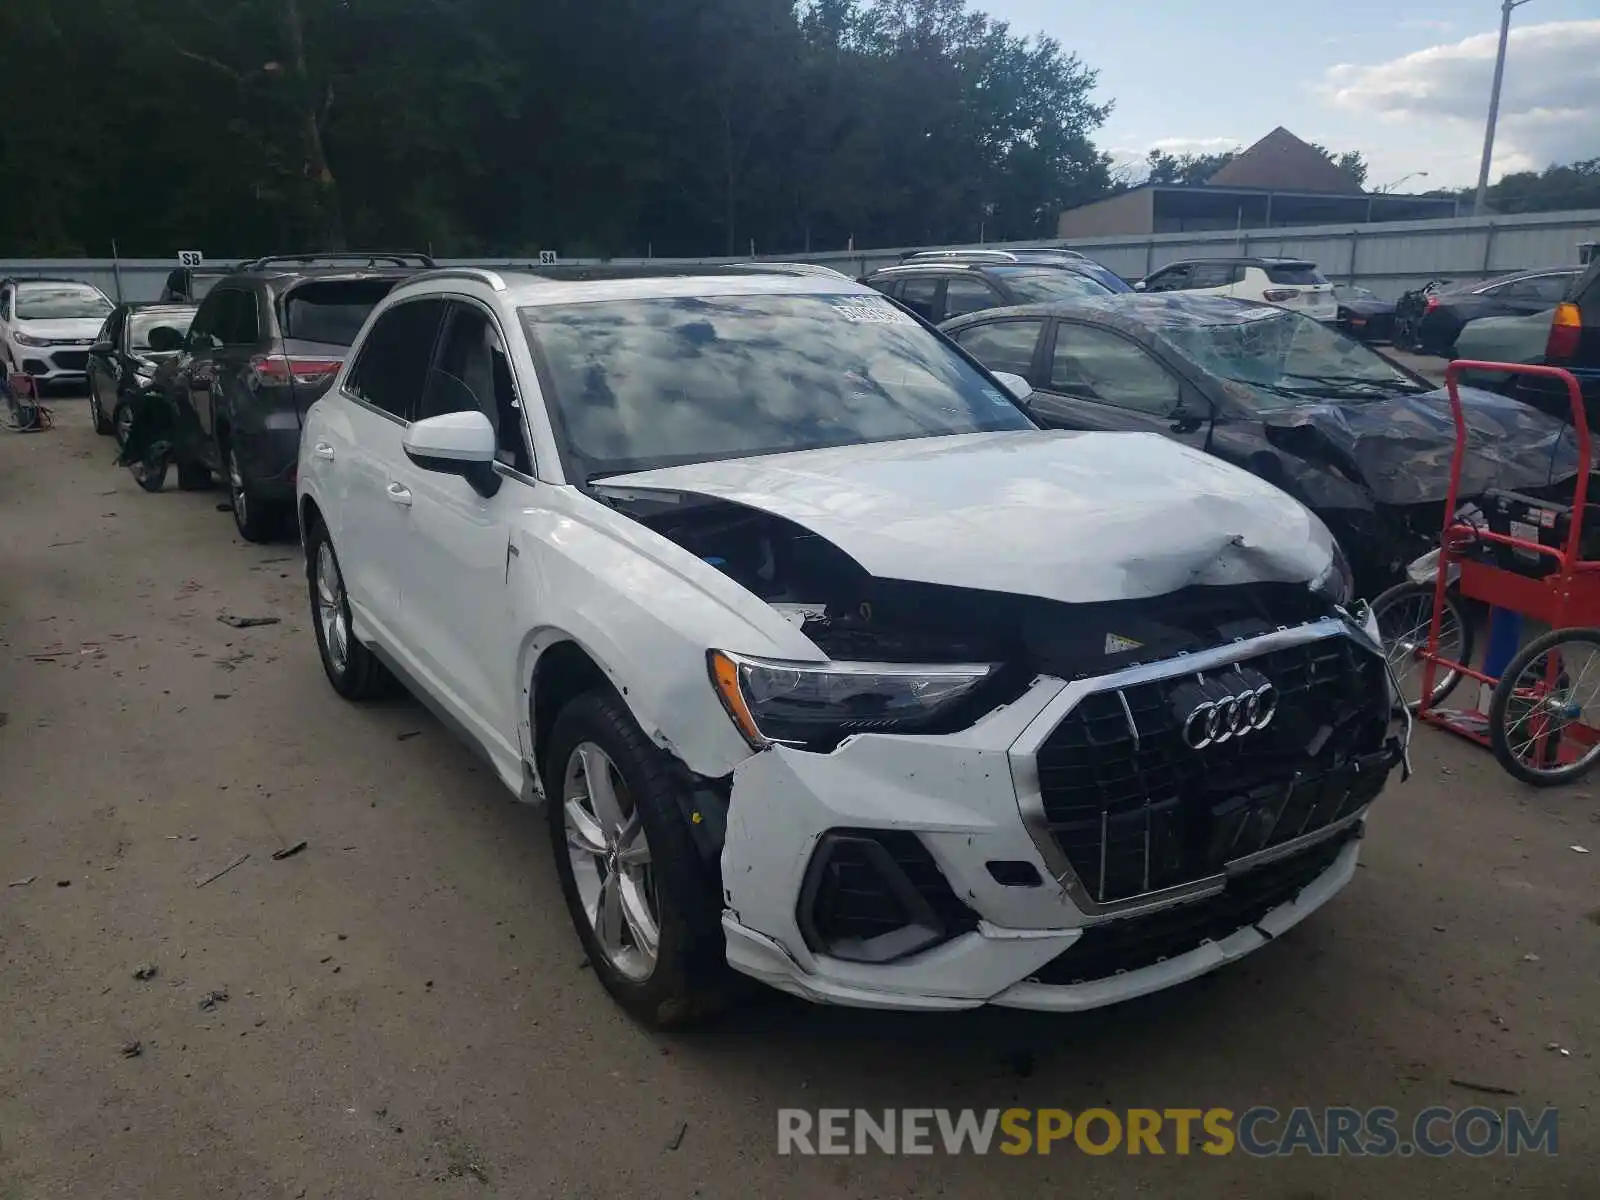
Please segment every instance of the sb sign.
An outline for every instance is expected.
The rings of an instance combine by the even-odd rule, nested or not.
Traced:
[[[186,250],[178,252],[178,261],[183,268],[194,268],[202,266],[205,258],[202,252],[194,250]]]
[[[553,266],[558,264],[558,257],[557,252],[550,250],[541,250],[539,253],[539,266]]]

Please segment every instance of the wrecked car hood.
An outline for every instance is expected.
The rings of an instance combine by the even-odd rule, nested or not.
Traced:
[[[1447,499],[1455,432],[1448,392],[1440,387],[1432,392],[1299,405],[1261,416],[1272,441],[1309,462],[1327,458],[1353,466],[1378,503],[1401,505],[1441,502]],[[1533,407],[1491,392],[1462,387],[1460,395],[1470,432],[1459,494],[1471,498],[1492,487],[1512,489],[1536,488],[1573,477],[1578,471],[1577,446],[1570,427]],[[1281,438],[1285,430],[1296,430],[1287,442]]]
[[[1329,566],[1332,538],[1319,520],[1277,488],[1219,460],[1154,434],[1016,431],[912,439],[671,467],[609,478],[593,485],[596,493],[618,497],[684,493],[730,501],[781,516],[835,544],[868,572],[879,577],[1029,595],[1072,603],[1152,597],[1193,585],[1312,581]]]

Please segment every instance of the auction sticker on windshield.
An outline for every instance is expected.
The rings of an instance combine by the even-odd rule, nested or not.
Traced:
[[[888,301],[871,297],[840,297],[830,302],[830,308],[846,320],[855,323],[870,323],[915,325],[915,321]]]

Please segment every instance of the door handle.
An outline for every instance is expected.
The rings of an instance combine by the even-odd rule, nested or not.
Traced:
[[[386,494],[390,500],[403,507],[410,507],[412,503],[412,494],[409,488],[397,482],[391,482],[387,485]]]
[[[315,444],[313,454],[316,458],[332,462],[335,458],[335,453],[333,447],[328,443],[324,441],[320,441]]]

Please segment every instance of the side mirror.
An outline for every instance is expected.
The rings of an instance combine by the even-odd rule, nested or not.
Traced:
[[[475,409],[444,414],[416,421],[407,428],[402,439],[403,449],[413,463],[425,470],[462,476],[481,496],[491,496],[499,490],[500,476],[494,469],[498,444],[494,428],[484,413]]]
[[[1147,290],[1147,286],[1144,280],[1141,279],[1134,282],[1131,285],[1134,291],[1143,292]]]
[[[116,352],[116,347],[114,343],[109,341],[97,341],[90,348],[90,353],[97,356],[106,357],[113,356]]]
[[[1021,376],[1012,372],[991,372],[993,376],[1017,402],[1026,405],[1034,393],[1032,385]]]

